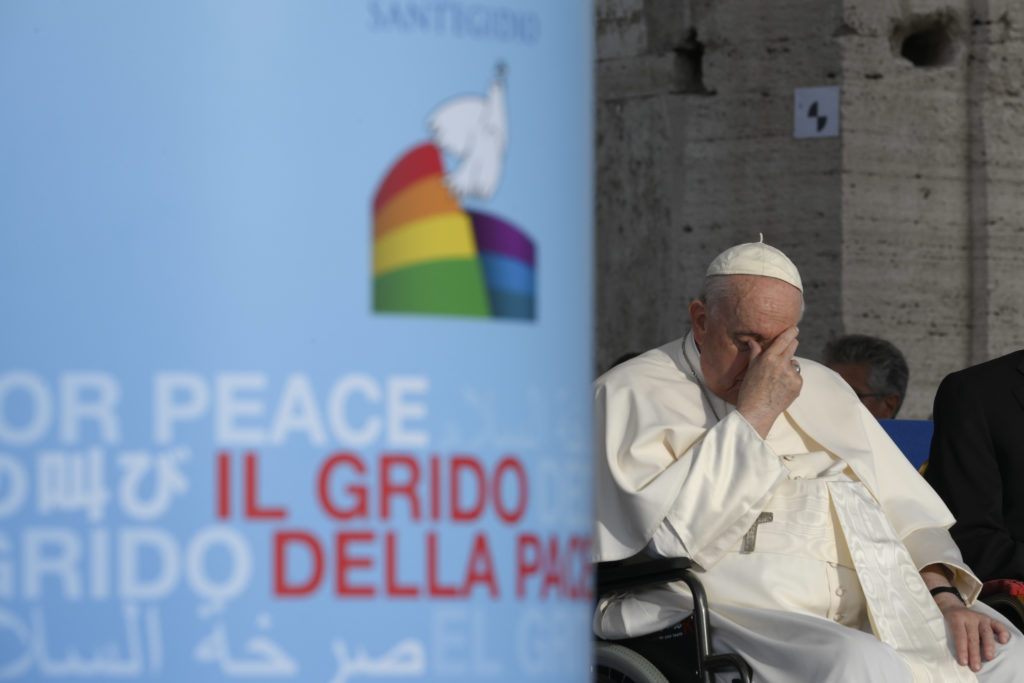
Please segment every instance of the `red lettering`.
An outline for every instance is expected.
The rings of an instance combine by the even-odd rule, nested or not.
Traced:
[[[558,537],[552,535],[548,540],[548,554],[544,561],[545,568],[543,582],[540,589],[540,593],[541,597],[547,597],[549,588],[554,588],[559,591],[559,594],[564,595],[564,587],[562,583],[562,573],[560,565]]]
[[[440,460],[435,454],[430,460],[430,491],[431,519],[435,521],[439,521],[441,512],[440,507],[440,503],[442,495],[441,487]]]
[[[477,593],[496,599],[500,596],[499,575],[487,531],[475,531],[472,536],[458,539],[452,556],[452,548],[442,548],[442,533],[437,531],[409,535],[397,530],[380,533],[366,529],[335,533],[330,539],[334,545],[309,531],[291,529],[276,532],[272,539],[272,586],[274,595],[284,598],[305,598],[317,593],[325,583],[333,583],[333,594],[343,598],[386,596],[395,599],[465,599]],[[582,591],[592,572],[587,558],[581,557],[589,541],[574,538],[566,547],[559,547],[556,535],[541,539],[532,533],[517,537],[517,597],[524,598],[528,589],[548,598],[550,593],[564,594],[569,586],[567,558],[572,555],[574,573],[571,578],[580,580],[573,590]],[[419,574],[409,560],[418,561],[418,557],[426,560],[425,571]],[[401,558],[400,553],[412,550],[410,558]],[[549,562],[560,557],[563,561]]]
[[[552,593],[562,598],[572,597],[593,599],[593,568],[590,558],[590,537],[573,535],[563,539],[554,534],[546,537],[546,543],[533,534],[522,534],[517,538],[516,555],[517,576],[516,583],[516,596],[525,598],[528,581],[531,576],[539,579],[538,597],[549,598]]]
[[[581,537],[573,535],[570,540],[570,557],[576,558],[577,579],[572,585],[570,594],[572,598],[585,598],[589,600],[593,600],[593,593],[594,569],[590,559],[591,538],[587,537]]]
[[[316,487],[319,506],[333,520],[376,519],[387,522],[395,520],[417,522],[429,521],[476,522],[491,514],[505,525],[521,524],[527,513],[530,495],[529,479],[523,462],[515,455],[505,455],[493,465],[472,454],[463,453],[447,457],[434,454],[425,459],[410,453],[383,452],[375,461],[370,461],[353,452],[338,452],[327,457],[318,469]],[[222,492],[218,509],[226,515],[230,510],[230,502]],[[265,516],[284,511],[254,506]]]
[[[498,597],[498,589],[495,578],[493,560],[486,537],[483,533],[476,533],[475,540],[471,556],[468,563],[467,572],[463,593],[468,594],[476,583],[482,583],[488,587],[491,597]]]
[[[399,585],[395,576],[397,572],[396,565],[398,564],[395,559],[397,554],[396,545],[396,534],[393,532],[389,532],[386,536],[386,577],[387,593],[389,596],[402,597],[414,597],[418,595],[419,591],[417,587],[413,585]]]
[[[428,589],[429,595],[433,597],[453,597],[459,594],[454,586],[445,586],[441,584],[438,579],[438,538],[436,532],[430,531],[427,536],[427,557]]]
[[[323,553],[319,543],[315,537],[308,533],[299,531],[293,532],[279,532],[274,535],[274,594],[281,596],[298,596],[307,595],[318,587],[323,574]],[[294,548],[305,548],[311,559],[311,569],[309,577],[304,581],[288,582],[288,554],[286,546]]]
[[[283,519],[287,516],[284,507],[269,507],[261,506],[258,501],[258,458],[254,453],[250,452],[245,455],[245,516],[249,519]]]
[[[420,516],[419,499],[415,489],[419,481],[419,470],[418,463],[412,456],[401,454],[390,454],[381,456],[380,467],[380,514],[382,519],[386,520],[390,518],[390,511],[389,502],[392,495],[405,495],[409,501],[411,516],[411,520],[419,520]],[[402,469],[406,469],[408,473],[403,484],[394,483],[392,477],[392,470]]]
[[[350,556],[348,547],[350,543],[367,542],[374,540],[374,534],[370,532],[354,532],[352,533],[339,533],[335,536],[336,546],[336,561],[337,567],[335,589],[336,594],[340,596],[373,596],[375,592],[373,585],[353,585],[349,582],[348,573],[351,568],[371,568],[373,564],[373,558],[365,556],[355,557]]]
[[[331,475],[336,467],[343,465],[350,466],[360,475],[365,473],[365,469],[361,460],[354,454],[341,452],[334,455],[327,460],[321,468],[318,478],[318,489],[320,504],[329,516],[335,519],[365,518],[369,514],[366,487],[354,484],[347,487],[344,491],[354,498],[354,504],[348,507],[341,507],[337,506],[331,496],[329,487]]]
[[[521,598],[526,596],[526,578],[540,570],[540,559],[539,555],[540,543],[537,537],[532,534],[522,534],[517,538],[516,553],[516,565],[517,569],[516,586],[516,595]]]
[[[217,516],[221,519],[227,519],[230,515],[230,458],[229,454],[225,452],[221,452],[217,457],[216,470],[217,494]]]
[[[486,491],[484,470],[477,460],[469,456],[453,456],[450,467],[450,488],[452,521],[471,521],[477,519],[483,511]],[[476,500],[466,508],[460,507],[461,499],[460,472],[468,470],[475,483]]]
[[[507,524],[512,524],[520,520],[525,513],[528,499],[528,482],[526,472],[519,460],[510,454],[500,461],[495,471],[493,482],[493,490],[492,497],[494,501],[494,506],[500,518]],[[506,471],[510,471],[518,480],[517,490],[519,495],[514,508],[510,511],[504,506],[504,498],[502,494],[505,489],[502,485],[503,476]]]

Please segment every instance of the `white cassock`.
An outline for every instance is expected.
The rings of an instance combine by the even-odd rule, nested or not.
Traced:
[[[952,582],[972,605],[981,587],[947,531],[955,519],[838,375],[811,360],[802,359],[802,392],[762,439],[738,412],[703,386],[698,353],[691,334],[615,367],[595,382],[596,500],[595,561],[620,560],[644,551],[663,556],[690,556],[708,593],[716,648],[742,653],[753,667],[756,680],[766,683],[850,681],[935,682],[1024,680],[1024,639],[1011,627],[1011,639],[977,675],[956,663],[945,623],[918,570],[939,562],[953,572]],[[681,620],[692,607],[686,587],[679,583],[603,598],[595,612],[594,631],[603,638],[620,638],[653,632]],[[973,606],[997,617],[986,605]]]

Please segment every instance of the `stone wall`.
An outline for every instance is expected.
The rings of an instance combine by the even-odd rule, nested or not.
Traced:
[[[887,337],[903,349],[911,366],[910,390],[901,417],[928,418],[935,387],[946,373],[1024,345],[1024,307],[1020,295],[1024,274],[1024,223],[1019,215],[1024,149],[1024,117],[1021,108],[1024,8],[1009,2],[910,0],[777,0],[767,3],[732,0],[597,0],[597,373],[624,352],[644,350],[678,336],[688,328],[686,306],[698,291],[706,263],[723,248],[759,237],[787,252],[802,270],[808,314],[801,326],[801,355],[817,359],[828,338],[853,331]],[[793,135],[794,89],[837,84],[841,93],[841,136],[798,140]]]

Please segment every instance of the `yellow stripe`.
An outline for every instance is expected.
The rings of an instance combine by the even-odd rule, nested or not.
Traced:
[[[413,222],[379,237],[375,242],[374,255],[374,274],[378,275],[415,264],[449,258],[465,258],[475,256],[477,252],[470,219],[464,212],[455,212],[433,216]]]

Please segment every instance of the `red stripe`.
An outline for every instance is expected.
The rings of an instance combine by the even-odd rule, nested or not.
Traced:
[[[430,175],[442,175],[442,169],[440,156],[436,147],[430,142],[414,148],[403,156],[389,171],[380,186],[375,197],[373,205],[375,213],[393,196],[411,183]]]

